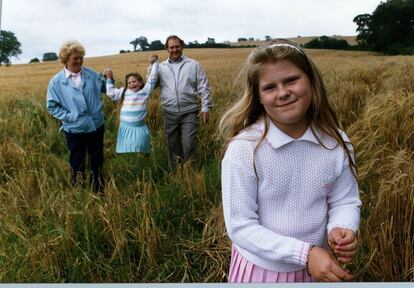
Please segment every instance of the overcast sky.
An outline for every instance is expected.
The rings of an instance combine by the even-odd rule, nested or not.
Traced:
[[[323,36],[341,35],[345,36],[356,35],[356,26],[352,20],[357,14],[372,13],[381,1],[376,0],[207,0],[71,0],[2,0],[1,29],[13,32],[22,45],[22,53],[18,59],[12,59],[12,63],[26,63],[34,57],[41,59],[45,52],[57,52],[64,41],[71,39],[78,39],[86,47],[86,57],[118,54],[120,50],[132,50],[131,41],[140,36],[146,36],[149,42],[156,40],[164,41],[169,34],[176,34],[186,42],[198,41],[203,44],[209,37],[214,38],[216,42],[235,41],[240,37],[263,39],[266,34],[272,37]]]

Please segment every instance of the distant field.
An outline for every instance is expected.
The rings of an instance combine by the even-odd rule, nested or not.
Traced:
[[[151,133],[151,155],[145,158],[134,155],[115,155],[115,149],[120,107],[104,96],[106,120],[105,145],[105,176],[107,180],[104,197],[100,198],[86,188],[71,189],[70,185],[68,155],[64,137],[59,131],[59,123],[50,117],[45,109],[46,90],[50,78],[63,67],[59,62],[26,64],[0,68],[0,282],[5,283],[151,282],[222,282],[227,280],[230,255],[230,243],[225,231],[221,205],[220,166],[222,142],[215,137],[219,119],[241,94],[242,88],[240,70],[250,49],[186,49],[185,54],[200,61],[206,71],[213,89],[214,107],[210,123],[201,126],[199,152],[193,163],[171,173],[167,168],[167,155],[158,90],[151,98],[148,105],[149,113],[147,120]],[[362,221],[358,235],[359,249],[353,264],[346,267],[354,274],[354,281],[414,281],[414,57],[386,57],[374,53],[324,50],[307,50],[320,68],[343,128],[351,138],[355,148],[362,206]],[[84,59],[85,65],[101,71],[107,66],[113,69],[117,85],[121,85],[125,73],[137,71],[145,75],[150,51]],[[161,50],[159,59],[166,59],[167,53]]]

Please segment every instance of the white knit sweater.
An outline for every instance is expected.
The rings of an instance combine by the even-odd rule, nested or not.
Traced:
[[[361,204],[356,180],[349,165],[348,158],[343,148],[332,138],[317,130],[318,137],[329,150],[320,145],[309,127],[300,139],[291,138],[275,126],[271,121],[267,120],[269,124],[268,134],[253,156],[257,141],[264,132],[264,121],[257,123],[242,131],[229,145],[222,163],[222,188],[225,223],[228,234],[238,251],[249,261],[266,269],[279,272],[297,271],[305,267],[307,252],[311,244],[326,247],[327,232],[336,227],[347,228],[356,231],[359,225],[360,209]],[[345,141],[349,143],[348,137],[341,131]],[[253,160],[256,166],[257,177],[254,170]]]

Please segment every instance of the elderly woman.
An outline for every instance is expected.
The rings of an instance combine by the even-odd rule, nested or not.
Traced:
[[[70,161],[72,176],[72,184],[76,186],[79,176],[84,177],[85,167],[85,157],[87,152],[89,154],[90,164],[93,175],[93,187],[96,192],[100,192],[102,188],[101,184],[102,180],[101,173],[103,162],[104,117],[103,108],[103,103],[101,98],[102,84],[100,75],[92,69],[82,66],[85,53],[84,47],[78,41],[67,41],[62,46],[59,53],[60,60],[64,64],[64,68],[51,79],[48,86],[47,97],[47,110],[53,117],[61,121],[70,154]]]

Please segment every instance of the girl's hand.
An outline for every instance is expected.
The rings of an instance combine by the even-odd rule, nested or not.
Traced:
[[[331,254],[322,248],[318,247],[313,247],[310,251],[307,265],[309,274],[311,274],[317,281],[326,282],[339,282],[345,280],[351,280],[352,276],[348,272],[341,268],[340,264],[336,260]]]
[[[357,241],[355,233],[352,230],[343,228],[333,228],[328,235],[329,244],[332,250],[336,255],[339,262],[343,263],[347,263],[351,262],[353,258],[356,253],[357,245]]]

